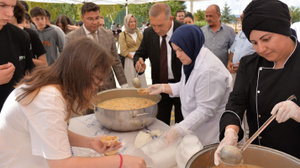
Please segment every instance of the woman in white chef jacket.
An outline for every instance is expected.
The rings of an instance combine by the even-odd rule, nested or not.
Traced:
[[[165,134],[168,141],[173,141],[183,136],[188,133],[193,133],[198,136],[199,139],[203,146],[214,143],[219,142],[219,120],[224,111],[230,93],[232,89],[231,86],[232,78],[229,72],[218,58],[208,49],[203,46],[205,39],[201,29],[195,25],[183,25],[174,32],[170,40],[170,44],[183,65],[182,70],[182,76],[180,82],[176,83],[162,84],[156,84],[149,87],[150,95],[157,94],[164,92],[173,97],[180,97],[182,106],[182,112],[184,120],[177,124],[176,124]]]

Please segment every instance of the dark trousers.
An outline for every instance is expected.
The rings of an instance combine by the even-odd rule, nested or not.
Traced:
[[[182,112],[181,111],[181,107],[180,98],[170,98],[168,94],[166,94],[162,93],[161,96],[162,96],[162,100],[158,103],[158,110],[157,119],[161,120],[162,121],[168,125],[170,125],[170,120],[172,107],[174,104],[175,110],[175,122],[178,123],[183,120]]]

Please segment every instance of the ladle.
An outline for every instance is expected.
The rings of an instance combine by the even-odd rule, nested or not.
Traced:
[[[138,73],[137,71],[136,76],[133,80],[132,82],[134,87],[136,88],[140,88],[141,87],[141,83],[138,77],[139,72],[140,72],[141,67],[141,63],[138,70]]]
[[[221,149],[220,154],[220,156],[221,162],[227,165],[236,165],[241,164],[243,160],[242,153],[248,146],[263,130],[276,118],[277,114],[277,112],[273,115],[259,128],[240,149],[234,146],[225,146]],[[295,95],[291,95],[287,100],[290,100],[297,99]]]

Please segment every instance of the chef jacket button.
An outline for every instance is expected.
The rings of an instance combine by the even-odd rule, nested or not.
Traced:
[[[263,68],[261,67],[259,68],[260,72]]]
[[[261,115],[258,115],[259,118],[261,118]]]
[[[257,90],[257,93],[260,93],[260,90]]]

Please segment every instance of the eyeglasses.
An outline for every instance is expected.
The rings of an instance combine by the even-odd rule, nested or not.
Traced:
[[[95,79],[99,81],[97,82],[94,81],[96,80],[93,80],[95,84],[101,86],[103,83],[103,79],[96,76],[97,75],[93,75],[91,76]]]
[[[100,19],[100,17],[92,18],[93,17],[89,17],[85,19],[88,20],[90,22],[99,21]]]

